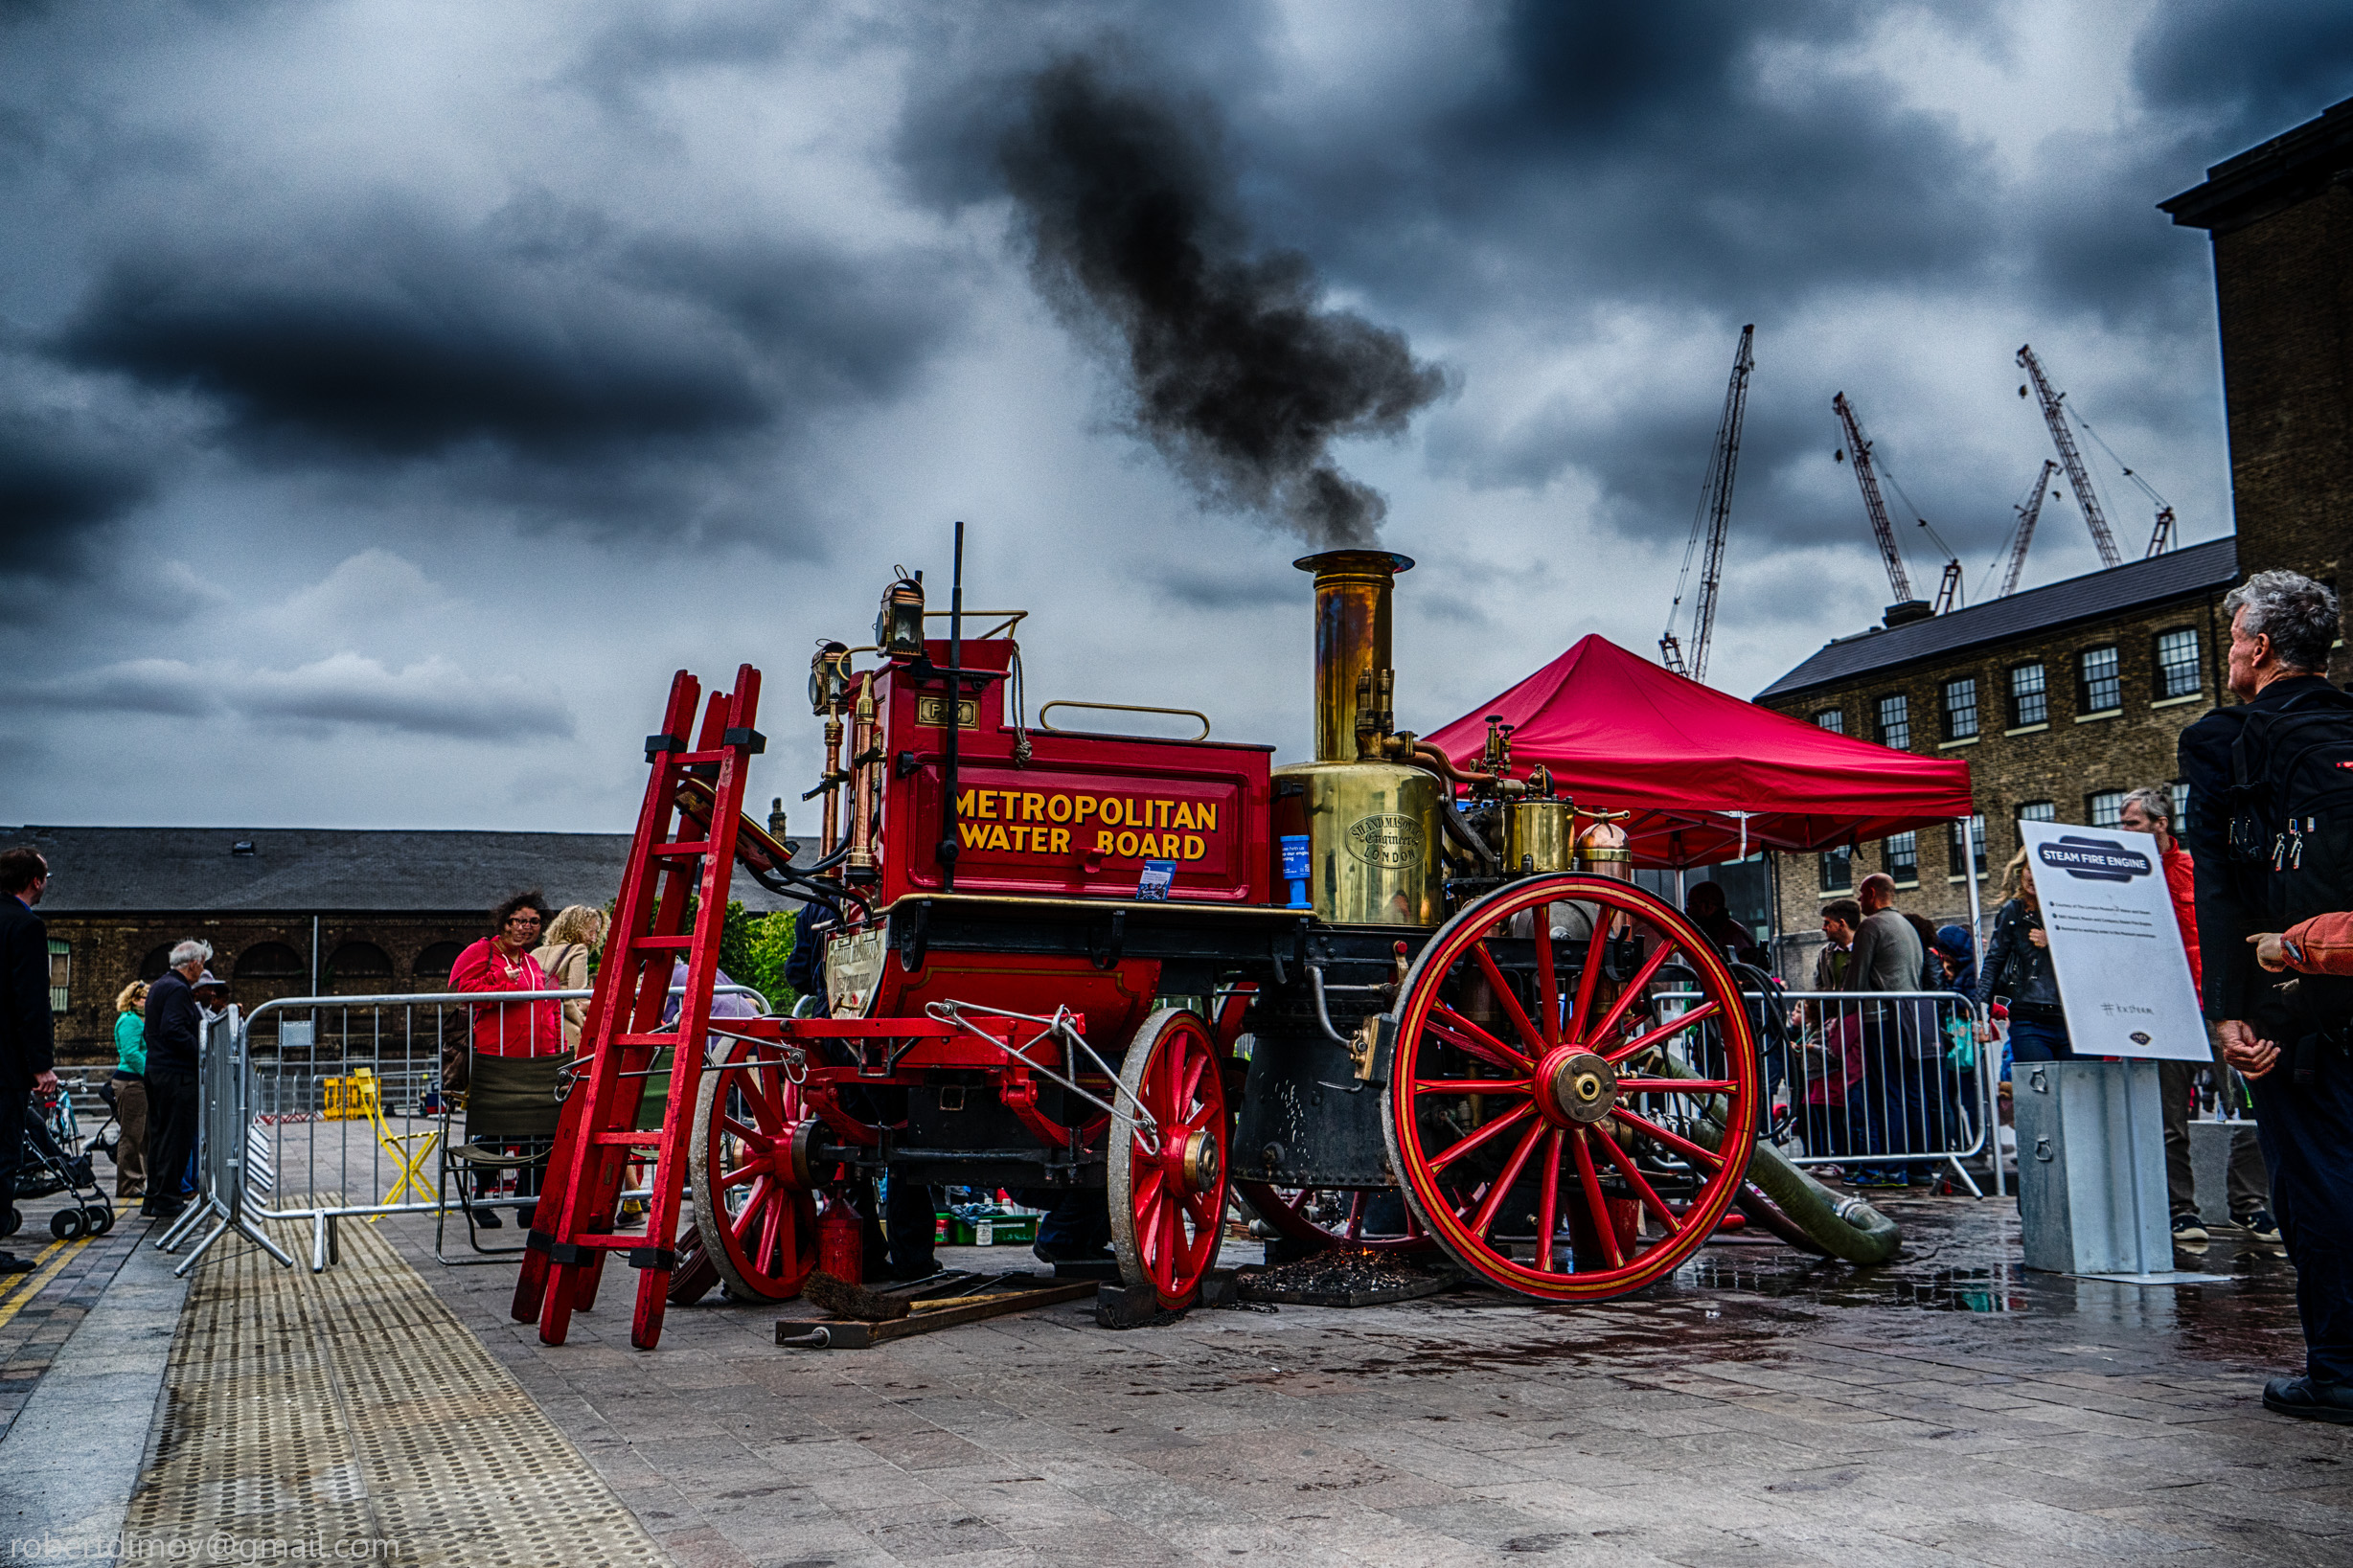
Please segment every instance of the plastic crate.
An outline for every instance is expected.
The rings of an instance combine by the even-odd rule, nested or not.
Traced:
[[[963,1246],[1025,1245],[1035,1242],[1039,1216],[1032,1215],[996,1214],[970,1219],[953,1215],[942,1216],[947,1224],[938,1238],[948,1244]]]

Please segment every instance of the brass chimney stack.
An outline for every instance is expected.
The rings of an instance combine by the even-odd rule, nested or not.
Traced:
[[[1391,601],[1394,577],[1415,564],[1409,557],[1385,551],[1337,550],[1299,558],[1293,566],[1314,573],[1315,625],[1315,757],[1318,761],[1355,761],[1359,754],[1357,734],[1359,682],[1379,691],[1382,677],[1392,670]]]

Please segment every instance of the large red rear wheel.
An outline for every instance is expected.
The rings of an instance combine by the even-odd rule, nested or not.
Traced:
[[[1529,877],[1486,896],[1444,926],[1412,966],[1402,987],[1383,1121],[1392,1163],[1413,1209],[1439,1245],[1467,1268],[1502,1287],[1548,1299],[1601,1299],[1637,1288],[1669,1274],[1707,1239],[1739,1194],[1755,1137],[1761,1073],[1747,1012],[1728,968],[1702,934],[1664,901],[1615,878],[1559,874]],[[1700,1079],[1668,1078],[1655,1054],[1672,1049],[1701,1070]],[[1702,1115],[1722,1125],[1715,1148],[1689,1134]]]
[[[772,1053],[765,1057],[750,1041],[729,1040],[702,1072],[691,1140],[688,1171],[697,1233],[728,1293],[741,1301],[781,1301],[796,1296],[816,1261],[818,1202],[808,1162],[820,1125],[805,1116],[798,1088],[788,1079]]]
[[[1131,1287],[1152,1286],[1163,1307],[1186,1306],[1218,1254],[1226,1202],[1229,1126],[1218,1049],[1205,1023],[1194,1012],[1163,1008],[1145,1020],[1120,1071],[1122,1117],[1141,1109],[1144,1115],[1115,1123],[1108,1152],[1107,1185],[1113,1239],[1123,1278]]]

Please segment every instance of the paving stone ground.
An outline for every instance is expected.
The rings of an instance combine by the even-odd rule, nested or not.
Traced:
[[[2158,1289],[2023,1273],[2008,1203],[1895,1199],[1908,1240],[1901,1261],[1874,1271],[1812,1261],[1778,1245],[1715,1245],[1674,1281],[1611,1305],[1555,1308],[1473,1289],[1381,1308],[1195,1313],[1167,1326],[1113,1333],[1072,1306],[854,1352],[797,1352],[773,1345],[774,1311],[713,1304],[671,1311],[660,1350],[628,1348],[629,1275],[621,1270],[560,1349],[508,1319],[511,1268],[441,1269],[424,1260],[429,1232],[408,1225],[397,1237],[445,1301],[607,1479],[680,1568],[854,1568],[889,1564],[1469,1564],[1554,1556],[1614,1565],[1976,1564],[2353,1562],[2353,1429],[2296,1423],[2259,1409],[2260,1378],[2298,1363],[2291,1272],[2277,1251],[2226,1235],[2183,1262],[2232,1277],[2228,1284]]]

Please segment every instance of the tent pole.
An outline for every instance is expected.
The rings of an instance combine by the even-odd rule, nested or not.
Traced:
[[[1979,883],[1977,832],[1974,810],[1960,818],[1961,843],[1970,902],[1973,966],[1981,981],[1985,940],[1982,921]],[[1986,1119],[1986,1140],[1997,1198],[2005,1195],[2004,1170],[1999,1130],[1999,1070],[1993,1067],[1990,1052],[1979,1051],[1982,1113]]]

